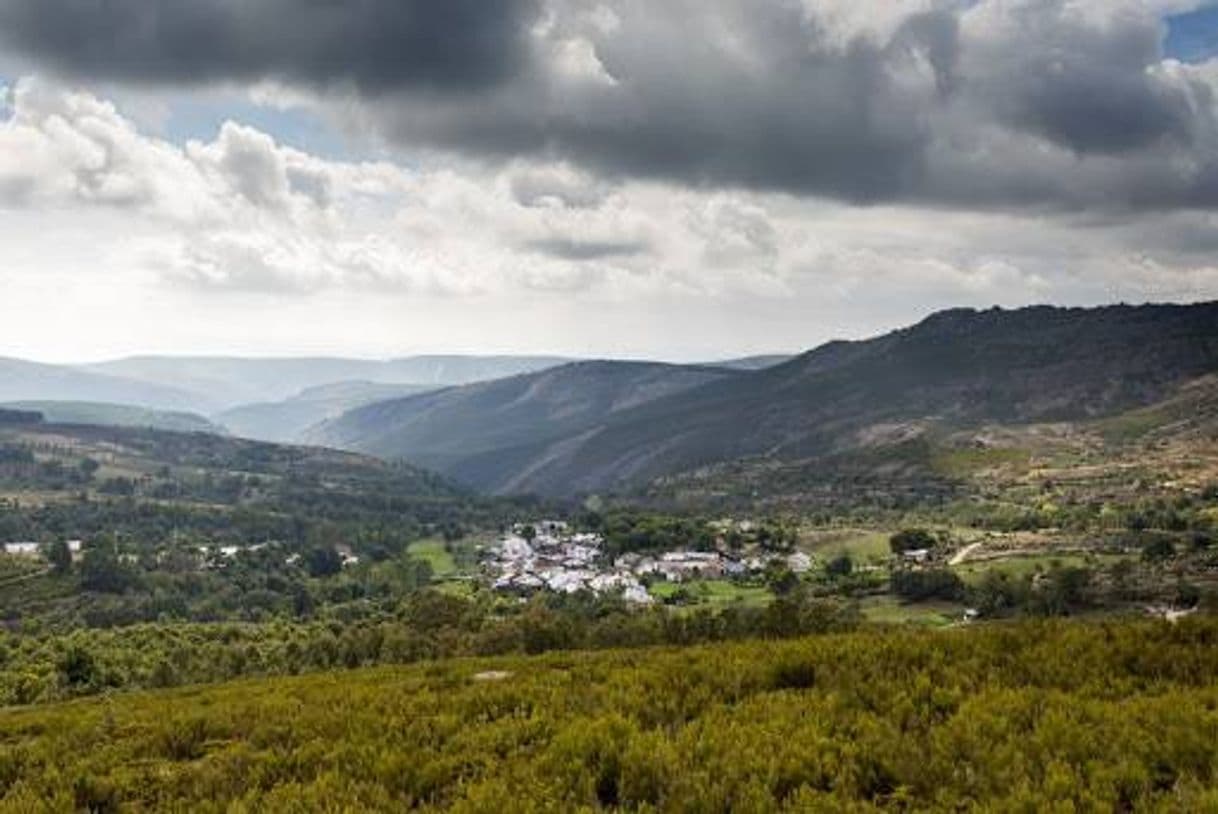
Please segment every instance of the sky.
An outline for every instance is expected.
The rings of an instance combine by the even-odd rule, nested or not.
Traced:
[[[908,324],[942,308],[1218,299],[1218,3],[1189,0],[419,0],[0,0],[0,355],[65,363],[144,353],[393,357],[428,352],[535,353],[689,361],[805,349],[834,338],[859,338]]]

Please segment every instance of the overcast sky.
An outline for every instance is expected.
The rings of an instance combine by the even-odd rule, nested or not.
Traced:
[[[866,336],[952,306],[1181,301],[1218,298],[1218,6],[1186,0],[115,0],[0,0],[0,354],[52,361],[90,360],[139,352],[393,356],[421,352],[533,352],[690,360],[810,347],[830,338]]]

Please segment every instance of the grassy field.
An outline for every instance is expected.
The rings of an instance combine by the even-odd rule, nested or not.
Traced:
[[[1019,448],[938,448],[931,457],[931,465],[933,472],[950,477],[965,477],[984,470],[1002,467],[1026,467],[1031,459],[1031,451]]]
[[[458,574],[458,568],[455,560],[443,540],[423,540],[410,544],[407,550],[409,555],[426,561],[431,566],[434,576],[439,579],[444,579]]]
[[[726,580],[699,580],[681,583],[657,582],[651,586],[650,593],[662,602],[681,592],[689,596],[689,606],[721,607],[736,604],[752,606],[763,606],[773,600],[773,594],[764,586],[742,584]]]
[[[980,811],[1213,811],[1218,801],[1218,658],[1216,622],[1191,619],[1178,625],[1027,623],[950,631],[878,630],[789,641],[440,662],[401,668],[377,668],[120,696],[0,712],[0,811],[344,812],[349,811],[561,812]]]
[[[890,556],[889,538],[892,532],[861,529],[817,530],[805,533],[800,539],[800,547],[809,552],[822,558],[832,557],[844,553],[857,562],[885,560]]]
[[[1061,554],[1045,553],[1020,555],[990,560],[970,561],[957,566],[953,569],[962,580],[969,584],[977,584],[987,573],[994,572],[1006,573],[1014,577],[1026,577],[1038,572],[1046,572],[1055,567],[1072,568],[1086,568],[1107,567],[1129,557],[1123,555],[1101,554],[1086,555],[1080,554]]]
[[[929,602],[907,603],[891,596],[866,597],[860,604],[860,611],[866,621],[879,624],[910,624],[931,627],[942,627],[960,622],[964,610],[963,606],[948,602]]]

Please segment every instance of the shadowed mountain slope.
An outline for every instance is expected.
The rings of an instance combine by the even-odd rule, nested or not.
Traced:
[[[489,491],[573,494],[617,489],[710,464],[745,458],[797,459],[850,452],[915,421],[960,427],[982,422],[1014,423],[1088,419],[1158,402],[1184,382],[1218,370],[1218,302],[1185,306],[1121,306],[1093,309],[945,310],[914,326],[863,342],[832,342],[778,366],[754,372],[713,375],[697,367],[698,375],[672,378],[681,367],[664,371],[670,388],[652,388],[652,398],[630,397],[630,377],[573,375],[598,369],[575,365],[560,369],[560,378],[532,376],[364,408],[317,429],[312,439],[376,454],[403,457]],[[590,402],[614,408],[567,411],[566,405]],[[622,363],[597,363],[607,373]]]
[[[352,411],[309,432],[307,440],[346,448],[376,450],[376,454],[404,458],[489,491],[517,491],[528,478],[524,471],[541,465],[550,456],[562,457],[575,440],[600,429],[611,416],[657,399],[712,382],[736,378],[740,374],[723,369],[638,362],[597,361],[576,363],[538,373],[453,388],[410,398],[372,404]]]

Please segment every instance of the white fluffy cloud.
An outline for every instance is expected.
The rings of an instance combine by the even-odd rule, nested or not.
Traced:
[[[0,339],[11,350],[80,346],[79,336],[65,330],[48,339],[43,325],[85,325],[102,350],[233,349],[248,352],[459,350],[547,350],[594,355],[660,355],[695,358],[729,353],[805,347],[840,333],[854,336],[909,320],[942,306],[1218,297],[1218,223],[1208,211],[1079,215],[931,210],[902,206],[858,207],[776,193],[709,188],[598,175],[569,162],[527,158],[492,165],[451,160],[417,164],[330,160],[285,146],[267,133],[230,121],[209,140],[175,144],[141,130],[115,106],[89,92],[26,78],[9,90],[0,124],[0,266],[6,270],[6,299],[0,310]]]

